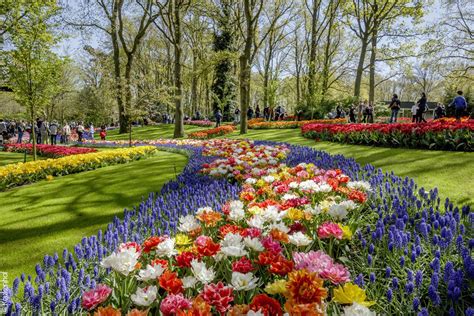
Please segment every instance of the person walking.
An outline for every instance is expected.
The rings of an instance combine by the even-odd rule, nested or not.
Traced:
[[[239,124],[240,122],[240,111],[239,107],[236,107],[234,113],[234,120],[236,124]]]
[[[264,120],[268,121],[270,118],[270,109],[268,105],[266,106],[265,106],[263,111],[264,119]]]
[[[456,93],[458,94],[453,100],[450,104],[449,106],[453,106],[454,104],[455,110],[455,114],[456,122],[461,122],[461,118],[464,114],[467,109],[467,102],[464,96],[463,95],[463,91],[460,90]]]
[[[49,132],[50,136],[51,145],[56,145],[57,143],[57,136],[59,127],[56,121],[54,121],[50,124],[49,128]]]
[[[368,123],[374,123],[374,107],[372,103],[369,103],[369,105],[367,111],[367,115]]]
[[[89,131],[91,139],[94,140],[94,136],[95,130],[93,125],[91,122],[90,126]]]
[[[104,124],[101,128],[100,134],[99,134],[102,141],[105,141],[106,140],[107,130],[106,132],[106,127]]]
[[[216,127],[219,127],[221,125],[221,121],[223,116],[220,110],[219,108],[215,114],[216,123]]]
[[[401,103],[399,99],[397,94],[393,94],[393,96],[390,104],[389,107],[391,110],[390,124],[391,123],[396,123],[397,121],[397,119],[400,108]]]
[[[352,104],[349,109],[349,122],[352,123],[356,123],[355,108],[356,107]]]
[[[77,125],[76,131],[78,135],[78,141],[81,142],[83,141],[83,136],[84,130],[85,130],[83,125],[82,122],[79,122],[78,127]]]
[[[22,143],[22,139],[26,128],[25,124],[23,120],[21,120],[17,125],[16,127],[17,131],[17,144],[21,144]]]
[[[435,109],[435,115],[434,119],[438,119],[443,118],[445,114],[445,110],[443,105],[440,103],[438,103]]]
[[[425,122],[425,123],[427,122],[424,117],[424,113],[428,110],[427,103],[427,98],[425,93],[423,92],[420,99],[417,102],[418,107],[417,114],[417,123]]]
[[[64,139],[64,143],[67,144],[69,143],[69,141],[71,133],[71,128],[70,126],[66,121],[65,124],[63,127],[62,131]]]
[[[363,117],[362,123],[363,121],[363,123],[367,123],[368,114],[369,110],[369,106],[367,101],[364,101],[362,105]]]
[[[247,119],[250,120],[253,118],[254,113],[253,109],[249,106],[248,110],[247,111]]]
[[[411,108],[412,118],[412,123],[416,123],[417,121],[418,106],[415,102]]]
[[[260,113],[261,115],[260,109],[258,103],[257,103],[255,111],[255,116],[256,118],[260,118]]]

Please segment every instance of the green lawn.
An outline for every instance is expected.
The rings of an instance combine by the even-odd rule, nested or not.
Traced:
[[[16,153],[0,151],[0,166],[3,166],[9,164],[21,162],[24,162],[24,153]],[[27,160],[25,161],[32,161],[33,159],[32,155],[27,155]],[[45,158],[38,157],[38,159],[43,159]]]
[[[174,124],[160,124],[158,125],[142,127],[134,127],[132,130],[132,139],[141,140],[145,140],[169,138],[173,138]],[[109,140],[129,140],[129,134],[118,134],[118,128],[113,130],[108,131],[106,139]],[[207,129],[206,127],[193,126],[189,125],[185,125],[184,127],[186,135],[187,134],[200,130]],[[95,133],[95,139],[100,139],[99,132]]]
[[[71,249],[83,236],[95,234],[100,229],[105,229],[115,215],[122,215],[123,209],[137,205],[143,197],[147,197],[149,193],[158,191],[164,183],[174,177],[176,173],[180,173],[187,160],[186,156],[165,152],[158,152],[155,156],[128,164],[105,167],[92,171],[56,178],[51,181],[43,181],[9,190],[5,192],[0,192],[0,211],[2,215],[0,221],[0,271],[9,272],[9,283],[22,272],[34,273],[34,263],[41,262],[45,254],[61,253],[65,247]]]
[[[474,186],[470,184],[474,178],[474,153],[460,152],[438,151],[376,147],[325,142],[319,142],[301,137],[299,128],[274,130],[250,130],[245,137],[250,139],[280,141],[317,148],[332,154],[339,154],[353,158],[362,165],[369,163],[385,171],[391,171],[400,176],[407,176],[413,178],[417,184],[428,189],[438,187],[441,197],[447,197],[461,205],[468,204],[474,207]],[[238,133],[234,133],[228,138],[242,138]]]

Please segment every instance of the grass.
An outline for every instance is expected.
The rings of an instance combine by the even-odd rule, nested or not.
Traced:
[[[24,162],[24,153],[16,153],[0,151],[0,166],[3,166],[9,164],[21,162]],[[27,160],[25,161],[33,161],[33,156],[31,155],[27,155]],[[45,158],[37,157],[37,159],[43,159]]]
[[[164,125],[160,124],[158,125],[149,126],[143,127],[134,127],[132,130],[132,139],[137,140],[145,140],[169,138],[173,138],[174,124],[168,124]],[[108,131],[106,139],[109,140],[129,140],[129,134],[118,134],[118,128],[113,130]],[[189,125],[185,125],[184,128],[186,134],[188,134],[200,130],[206,129],[206,127],[202,127]],[[100,138],[99,133],[95,133],[95,139],[99,140]]]
[[[85,236],[96,234],[99,229],[105,229],[115,215],[121,216],[123,209],[131,207],[139,203],[143,197],[147,197],[149,193],[158,191],[163,184],[179,173],[186,164],[187,158],[181,155],[167,152],[158,152],[155,156],[127,164],[105,167],[92,171],[56,178],[51,181],[43,181],[9,190],[5,192],[0,192],[0,211],[2,215],[0,222],[0,271],[8,272],[10,284],[21,272],[33,273],[35,263],[41,262],[45,254],[61,253],[66,246],[69,250]]]

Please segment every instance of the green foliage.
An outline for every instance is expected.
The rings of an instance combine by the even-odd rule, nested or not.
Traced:
[[[24,17],[11,27],[10,37],[14,49],[1,54],[8,71],[8,84],[13,90],[16,100],[22,105],[27,107],[31,120],[35,116],[38,109],[45,106],[60,89],[60,78],[64,60],[55,55],[49,48],[57,42],[57,37],[53,36],[51,19],[57,12],[56,1],[50,0],[43,1],[31,1],[24,4],[26,7]]]

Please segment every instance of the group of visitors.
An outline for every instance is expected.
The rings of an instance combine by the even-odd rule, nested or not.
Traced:
[[[276,106],[275,109],[270,108],[268,105],[264,107],[263,112],[261,110],[257,102],[255,110],[250,106],[247,111],[247,119],[249,120],[255,118],[262,118],[267,121],[275,120],[273,121],[283,120],[286,114],[284,108],[280,105]],[[234,122],[238,124],[240,121],[240,114],[241,112],[239,107],[236,107],[234,111]]]
[[[72,139],[76,140],[76,135],[78,141],[84,141],[87,133],[87,138],[94,139],[95,129],[93,123],[90,124],[88,129],[85,128],[83,122],[69,122],[65,121],[61,126],[55,119],[50,122],[38,117],[33,125],[29,124],[23,120],[14,121],[16,120],[5,121],[0,118],[0,133],[3,141],[9,140],[18,143],[22,143],[26,141],[30,143],[34,140],[32,138],[33,130],[35,135],[37,144],[46,144],[57,145],[59,143],[64,144],[68,144]],[[103,141],[106,139],[107,129],[105,125],[102,125],[100,131],[100,137]],[[29,135],[27,139],[25,139],[25,135]]]
[[[334,119],[345,118],[348,114],[350,123],[356,123],[356,117],[358,113],[358,108],[362,117],[361,122],[366,123],[374,123],[374,107],[372,103],[367,101],[360,102],[357,109],[356,104],[353,104],[345,111],[341,105],[336,106],[335,114],[333,114],[328,118],[336,118]]]

